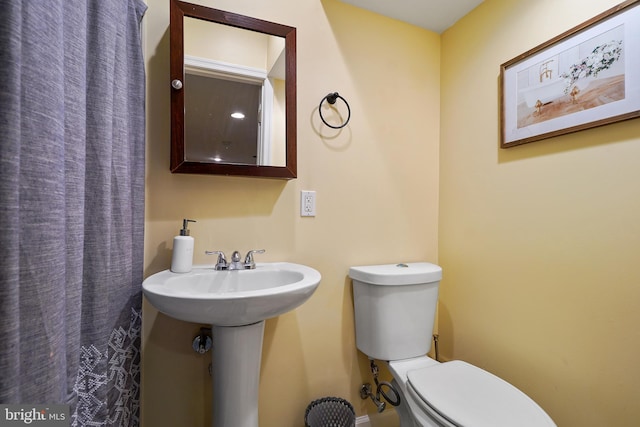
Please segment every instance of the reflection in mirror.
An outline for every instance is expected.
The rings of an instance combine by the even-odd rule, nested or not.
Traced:
[[[185,123],[185,160],[197,162],[217,162],[273,166],[285,166],[285,122],[284,111],[285,93],[284,54],[285,42],[283,38],[185,17],[184,21]],[[228,40],[228,43],[210,43],[209,40]]]
[[[173,0],[171,6],[171,81],[179,80],[183,83],[177,88],[172,84],[172,144],[171,171],[183,173],[206,173],[284,178],[296,178],[295,28]]]

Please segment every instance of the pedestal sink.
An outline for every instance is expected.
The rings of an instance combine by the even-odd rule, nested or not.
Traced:
[[[214,344],[212,356],[213,402],[212,427],[258,427],[258,387],[264,324],[264,320],[283,314],[301,305],[313,294],[321,279],[320,272],[303,265],[282,262],[278,263],[258,263],[254,270],[217,271],[211,266],[195,266],[190,273],[176,273],[166,270],[150,276],[142,284],[144,295],[152,305],[160,311],[174,318],[195,323],[211,325]]]

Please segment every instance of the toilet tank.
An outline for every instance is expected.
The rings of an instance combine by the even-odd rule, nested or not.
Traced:
[[[430,350],[431,346],[439,283],[442,277],[442,267],[426,262],[397,264],[350,267],[349,274],[353,282],[353,291],[357,348],[370,358],[381,360],[398,360],[422,356]]]

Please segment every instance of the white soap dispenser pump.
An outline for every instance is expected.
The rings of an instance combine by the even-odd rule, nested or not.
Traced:
[[[177,273],[186,273],[191,272],[193,260],[194,238],[189,235],[190,231],[188,228],[188,222],[196,222],[195,220],[187,219],[183,219],[183,227],[180,231],[179,235],[174,237],[173,244],[173,248],[171,266],[171,271]]]

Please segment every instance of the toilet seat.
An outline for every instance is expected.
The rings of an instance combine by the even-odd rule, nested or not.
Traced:
[[[451,361],[407,372],[409,389],[422,410],[445,420],[453,426],[464,427],[532,427],[555,426],[552,420],[532,399],[510,384],[488,372],[462,361]]]

